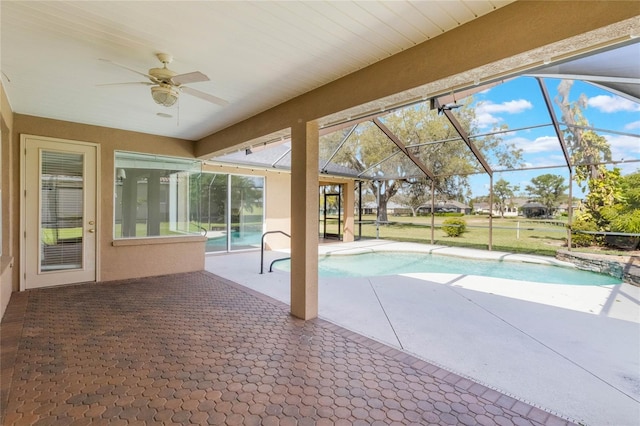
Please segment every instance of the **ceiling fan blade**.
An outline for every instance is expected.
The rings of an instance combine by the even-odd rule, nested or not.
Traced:
[[[176,75],[171,78],[171,82],[176,85],[180,85],[205,81],[209,81],[208,76],[198,71],[194,72]]]
[[[151,80],[155,84],[159,84],[159,81],[154,77],[146,73],[138,71],[121,64],[112,61],[107,59],[102,59],[102,58],[98,60],[100,60],[130,71],[145,77]]]
[[[189,87],[181,87],[180,89],[184,92],[191,95],[212,103],[222,106],[228,105],[227,101],[218,97],[211,95]]]
[[[96,86],[100,87],[111,86],[133,85],[154,85],[154,83],[150,82],[125,82],[121,83],[115,83],[97,84]]]

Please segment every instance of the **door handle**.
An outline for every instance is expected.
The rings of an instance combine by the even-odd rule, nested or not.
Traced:
[[[88,231],[89,233],[93,233],[96,231],[93,229],[89,229]]]

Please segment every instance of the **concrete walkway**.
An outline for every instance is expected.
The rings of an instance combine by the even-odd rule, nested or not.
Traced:
[[[464,275],[425,273],[361,278],[319,279],[319,316],[334,323],[405,351],[462,376],[470,378],[516,398],[574,421],[594,425],[638,425],[640,421],[640,288],[626,284],[611,286],[583,286],[548,284]],[[239,253],[207,256],[206,263],[207,270],[289,304],[289,274],[277,271],[260,275],[260,252]],[[436,251],[440,254],[545,263],[563,263],[553,258],[375,240],[359,242],[322,245],[320,253],[344,254],[376,250]],[[265,272],[271,260],[287,255],[279,252],[266,252]]]

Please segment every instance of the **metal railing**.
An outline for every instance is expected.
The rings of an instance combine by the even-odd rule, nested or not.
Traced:
[[[268,231],[263,234],[261,238],[261,247],[260,274],[263,274],[264,265],[263,260],[264,262],[264,247],[265,249],[264,241],[265,237],[270,234],[279,233],[284,235],[287,237],[291,238],[292,237],[288,234],[282,231],[277,230],[275,231]],[[268,272],[272,272],[272,268],[274,263],[278,261],[287,260],[291,258],[289,257],[285,257],[287,258],[282,258],[272,261]]]

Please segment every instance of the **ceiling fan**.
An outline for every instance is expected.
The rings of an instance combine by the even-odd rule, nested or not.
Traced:
[[[175,104],[179,97],[180,91],[218,105],[223,106],[229,104],[226,100],[192,88],[185,84],[209,81],[209,78],[204,74],[198,71],[183,74],[179,74],[167,68],[167,64],[171,63],[173,59],[171,55],[164,53],[158,53],[156,56],[163,65],[161,68],[153,68],[149,69],[148,73],[141,72],[106,59],[101,60],[112,64],[148,78],[151,81],[145,82],[115,83],[98,85],[101,86],[124,85],[140,84],[151,86],[151,94],[154,101],[158,104],[166,107],[170,107]]]

